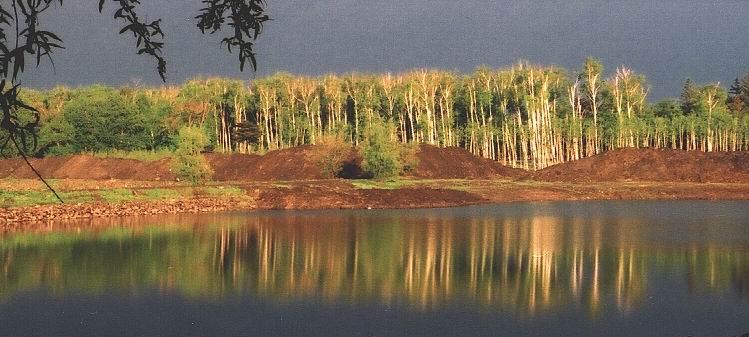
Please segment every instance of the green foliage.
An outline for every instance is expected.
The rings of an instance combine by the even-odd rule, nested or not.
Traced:
[[[742,102],[743,100],[743,105],[745,108],[749,108],[749,72],[747,72],[744,77],[743,77],[739,83],[739,97],[740,95]]]
[[[196,127],[182,127],[179,132],[177,149],[175,153],[176,158],[175,167],[181,178],[194,184],[203,183],[210,179],[213,173],[207,162],[201,153],[208,143],[208,139],[201,129]]]
[[[415,144],[463,147],[477,155],[528,168],[538,168],[624,146],[661,147],[708,150],[708,141],[718,144],[715,151],[744,150],[749,147],[749,130],[745,128],[749,114],[743,100],[747,79],[735,81],[729,93],[715,85],[703,86],[688,80],[680,99],[648,104],[645,77],[621,67],[608,79],[602,78],[603,65],[598,60],[588,59],[581,70],[569,75],[563,69],[521,63],[509,69],[478,68],[474,73],[462,75],[436,70],[420,70],[397,74],[352,74],[314,78],[283,73],[256,80],[251,88],[241,81],[218,78],[194,79],[179,87],[144,88],[128,87],[114,89],[98,86],[76,89],[59,88],[26,92],[20,97],[39,108],[41,118],[38,156],[87,152],[105,156],[119,156],[150,160],[177,147],[177,130],[184,126],[199,128],[209,138],[204,150],[225,153],[257,153],[306,144],[319,144],[315,160],[328,177],[340,172],[346,146],[369,146],[369,134],[378,134],[377,127],[385,127],[387,141],[412,146],[399,149],[400,155],[378,158],[371,152],[369,161],[374,170],[406,171],[415,166]]]
[[[676,116],[683,115],[682,107],[679,101],[674,99],[669,99],[662,101],[658,102],[654,105],[650,109],[653,115],[659,117],[663,117],[668,119],[672,119]]]
[[[46,122],[42,124],[39,134],[39,144],[37,150],[37,155],[41,156],[48,155],[62,155],[76,153],[75,136],[75,128],[64,118],[62,114],[58,114]]]
[[[138,93],[135,99],[135,103],[137,110],[143,118],[143,131],[145,135],[144,148],[152,151],[158,149],[173,146],[173,139],[175,136],[172,131],[174,129],[168,124],[169,116],[173,114],[171,103],[164,101],[159,101],[146,96],[142,93]]]
[[[66,103],[63,109],[63,115],[65,119],[73,128],[73,138],[71,142],[73,147],[77,151],[104,151],[113,149],[122,150],[132,150],[143,149],[147,146],[149,138],[145,131],[143,115],[139,113],[135,105],[125,101],[121,95],[114,89],[98,86],[78,90],[72,94],[72,100]]]
[[[37,156],[70,154],[84,152],[115,152],[148,150],[155,152],[173,147],[173,127],[170,123],[173,112],[172,103],[165,100],[158,100],[145,95],[145,92],[127,88],[115,89],[99,86],[94,86],[66,92],[62,95],[57,88],[47,93],[41,99],[45,108],[42,113],[43,118],[39,132],[39,144],[36,152]]]
[[[403,169],[403,163],[401,159],[401,149],[397,142],[390,140],[391,131],[387,124],[377,120],[368,128],[365,136],[365,140],[362,151],[363,162],[362,165],[363,169],[370,174],[376,179],[386,179],[398,175]]]
[[[326,135],[319,139],[311,154],[313,162],[319,167],[325,177],[332,178],[338,177],[342,170],[346,160],[350,158],[353,150],[350,143],[345,140],[343,131],[334,134]]]
[[[681,103],[682,111],[686,114],[690,114],[694,112],[698,99],[699,91],[694,84],[691,79],[687,78],[681,94]]]
[[[405,144],[401,144],[395,143],[398,144],[400,161],[402,165],[402,172],[406,173],[410,172],[414,170],[418,164],[418,159],[416,155],[419,149],[417,144],[409,143]]]

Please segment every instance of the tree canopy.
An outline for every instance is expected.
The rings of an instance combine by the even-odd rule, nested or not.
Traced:
[[[251,85],[239,80],[219,78],[197,78],[178,86],[104,88],[97,86],[74,88],[58,87],[51,90],[25,90],[22,97],[32,105],[39,107],[41,118],[40,144],[35,156],[111,150],[174,150],[177,146],[176,130],[184,127],[199,127],[208,137],[208,149],[223,153],[258,153],[307,144],[319,145],[332,136],[349,145],[383,151],[398,143],[462,147],[479,156],[493,159],[512,166],[536,169],[622,147],[645,147],[711,151],[749,150],[749,106],[734,106],[730,103],[748,92],[731,93],[716,83],[688,83],[688,95],[651,104],[647,100],[649,86],[644,76],[621,67],[605,78],[596,60],[588,60],[579,71],[521,63],[509,68],[495,69],[482,67],[471,73],[463,74],[439,70],[419,69],[402,73],[367,74],[355,73],[312,77],[282,73],[253,80]],[[116,142],[108,135],[99,139],[100,144],[86,144],[76,134],[90,132],[106,133],[115,129],[129,133],[130,143]],[[85,123],[75,122],[84,113],[106,115],[110,105],[102,101],[118,102],[119,114],[111,115],[112,124],[96,124],[93,118]],[[121,120],[130,120],[138,128],[124,129]]]

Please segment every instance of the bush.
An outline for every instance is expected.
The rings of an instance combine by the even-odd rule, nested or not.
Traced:
[[[398,143],[390,139],[391,131],[386,124],[380,121],[375,121],[367,130],[365,134],[365,140],[362,151],[363,162],[362,165],[363,169],[376,179],[384,179],[395,176],[402,172],[404,167],[402,158],[401,147]]]
[[[411,172],[415,170],[418,164],[418,160],[417,153],[420,147],[416,144],[406,144],[398,143],[399,145],[400,160],[402,164],[402,172],[407,173]]]
[[[135,150],[148,148],[150,135],[145,131],[143,116],[136,106],[124,98],[114,89],[96,86],[73,91],[71,100],[64,105],[62,113],[65,123],[69,123],[70,127],[60,124],[60,130],[55,132],[61,134],[54,137],[63,137],[66,145],[72,145],[72,149],[76,152],[88,151],[97,152],[115,149],[120,150]],[[59,139],[48,142],[58,146]]]
[[[352,147],[345,139],[343,133],[337,133],[339,134],[326,135],[320,138],[311,155],[314,162],[326,177],[333,178],[339,176],[343,168],[345,162],[351,155]]]
[[[201,129],[197,127],[182,127],[179,132],[177,149],[175,154],[176,158],[175,165],[180,177],[195,184],[202,183],[210,179],[213,173],[210,167],[201,153],[209,141],[207,136],[203,133]]]
[[[62,113],[51,118],[47,122],[42,124],[39,133],[37,156],[58,155],[63,155],[75,153],[76,149],[75,131],[74,127],[63,118]]]

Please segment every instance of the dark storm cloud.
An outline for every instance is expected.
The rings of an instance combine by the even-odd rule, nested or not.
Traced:
[[[700,82],[716,81],[727,82],[749,70],[749,20],[749,4],[746,0],[704,1],[680,0],[558,0],[506,0],[502,1],[468,0],[463,1],[423,0],[377,1],[353,0],[286,1],[268,0],[268,11],[275,21],[269,22],[257,46],[260,76],[278,71],[312,74],[355,71],[377,72],[399,71],[417,67],[433,67],[467,72],[480,65],[503,66],[525,59],[535,63],[554,64],[571,69],[578,69],[586,56],[601,58],[610,73],[618,65],[626,65],[647,76],[652,86],[651,97],[677,96],[685,78],[690,77]],[[99,15],[93,0],[65,0],[65,6],[46,18],[46,24],[64,38],[67,49],[55,54],[56,72],[47,64],[25,75],[26,85],[48,87],[60,83],[75,85],[95,83],[120,84],[135,80],[155,84],[159,83],[152,60],[135,56],[131,39],[115,35],[119,28],[109,15]],[[252,72],[239,73],[237,60],[220,49],[217,37],[204,37],[198,31],[192,18],[199,7],[199,0],[143,1],[150,18],[162,17],[167,38],[168,75],[170,83],[178,83],[197,75],[220,75],[241,78],[252,78]]]

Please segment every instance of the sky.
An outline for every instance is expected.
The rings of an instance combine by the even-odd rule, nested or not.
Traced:
[[[200,33],[193,18],[200,7],[200,0],[142,0],[141,13],[149,19],[162,18],[165,34],[168,84],[179,84],[193,77],[218,75],[247,80],[281,71],[312,75],[351,72],[399,72],[421,67],[468,72],[479,66],[504,67],[525,60],[538,64],[559,66],[572,70],[579,69],[587,56],[602,59],[609,75],[619,66],[626,66],[646,76],[651,87],[650,100],[678,96],[686,77],[701,83],[720,82],[725,86],[749,71],[749,0],[392,0],[267,0],[267,12],[272,18],[255,45],[259,70],[240,72],[237,57],[226,53],[218,36],[205,36]],[[43,17],[43,27],[57,33],[64,41],[65,49],[54,53],[54,68],[47,61],[38,68],[29,67],[22,79],[25,86],[47,88],[60,84],[75,86],[97,83],[115,85],[134,83],[160,85],[153,59],[135,55],[134,39],[116,34],[122,25],[112,19],[113,7],[105,8],[104,14],[98,14],[96,0],[65,0],[64,4]]]

